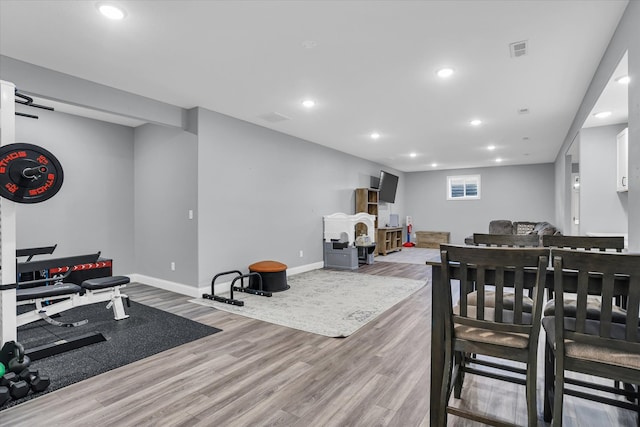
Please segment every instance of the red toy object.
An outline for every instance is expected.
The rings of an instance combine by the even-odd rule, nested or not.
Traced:
[[[416,245],[411,241],[412,225],[412,219],[411,215],[406,217],[407,231],[407,242],[406,242],[401,246],[406,247],[413,247]]]

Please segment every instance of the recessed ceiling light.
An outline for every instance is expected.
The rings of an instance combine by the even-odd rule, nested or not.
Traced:
[[[376,139],[380,138],[380,134],[376,132],[374,132],[370,134],[370,137],[375,140]]]
[[[490,145],[486,148],[491,151],[494,150],[495,150],[496,147],[494,145]]]
[[[451,76],[454,72],[455,71],[451,68],[445,67],[447,68],[442,68],[437,71],[437,75],[441,78],[447,78]]]
[[[412,152],[411,154],[410,152],[410,157],[414,158],[418,155],[414,152]]]
[[[307,108],[311,108],[315,106],[315,101],[311,100],[312,99],[307,99],[302,102],[302,105]]]
[[[622,76],[616,79],[615,81],[621,84],[629,84],[630,82],[630,77],[627,75],[623,76]]]
[[[504,160],[501,158],[497,158],[494,160],[498,163],[502,162]]]
[[[473,126],[478,126],[482,124],[482,121],[478,119],[473,119],[475,120],[470,121],[470,124]]]
[[[595,117],[600,119],[605,118],[611,116],[612,113],[609,111],[603,111],[594,114]]]
[[[439,165],[436,163],[432,163],[431,165],[432,167],[436,167]]]
[[[121,20],[126,16],[125,11],[121,8],[112,4],[102,3],[98,3],[97,6],[98,9],[101,14],[106,17],[113,20]]]

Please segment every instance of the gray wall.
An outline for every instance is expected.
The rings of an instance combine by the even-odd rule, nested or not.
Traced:
[[[312,143],[204,109],[198,109],[198,168],[199,236],[198,245],[200,285],[205,286],[217,272],[233,269],[246,271],[247,265],[260,260],[273,259],[287,264],[290,268],[322,261],[323,216],[337,212],[354,213],[356,187],[370,187],[370,176],[379,176],[380,165],[367,161]],[[400,180],[396,202],[393,206],[394,213],[401,213],[404,196],[404,174],[398,173]],[[302,249],[304,257],[298,257]]]
[[[114,260],[114,274],[127,274],[135,271],[133,244],[134,227],[133,218],[133,132],[131,128],[56,112],[29,109],[29,113],[39,115],[39,120],[16,117],[16,141],[36,144],[52,152],[62,164],[64,172],[63,186],[57,195],[42,203],[17,205],[17,248],[45,246],[58,243],[54,256],[65,256],[102,251],[103,256]]]
[[[619,232],[626,233],[628,229],[628,192],[617,193],[616,188],[617,150],[616,135],[627,126],[625,124],[582,129],[580,133],[580,176],[581,180],[580,191],[580,235],[589,232]]]
[[[556,176],[555,189],[557,201],[565,201],[569,196],[568,189],[570,185],[568,177],[565,153],[578,133],[625,52],[628,51],[628,73],[632,78],[632,83],[628,86],[629,114],[628,124],[629,130],[629,178],[628,211],[629,251],[640,252],[640,186],[640,85],[636,77],[640,75],[640,1],[630,1],[596,71],[555,161],[555,172]],[[567,210],[565,203],[556,203],[556,222],[561,223],[566,223],[570,214]],[[582,172],[581,179],[589,179]]]
[[[135,200],[134,204],[135,222],[135,243],[136,273],[193,286],[197,284],[197,155],[197,136],[181,129],[149,124],[135,128],[134,176]],[[188,218],[189,209],[193,211],[193,219]],[[171,262],[175,262],[175,271],[170,270]]]
[[[554,212],[554,173],[553,164],[527,165],[421,172],[405,173],[407,199],[405,205],[407,214],[413,217],[414,231],[449,231],[451,235],[451,243],[462,244],[465,238],[475,233],[487,233],[490,220],[507,219],[514,221],[547,221],[553,224]],[[481,175],[481,200],[462,200],[452,201],[446,199],[447,175]]]

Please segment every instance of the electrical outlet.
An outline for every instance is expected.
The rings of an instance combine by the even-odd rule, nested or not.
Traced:
[[[175,271],[175,262],[171,262],[171,271]]]
[[[188,219],[191,220],[193,219],[193,210],[189,210],[188,213]]]
[[[303,250],[300,250],[299,253],[299,257],[303,258],[301,257],[305,256],[303,254]]]

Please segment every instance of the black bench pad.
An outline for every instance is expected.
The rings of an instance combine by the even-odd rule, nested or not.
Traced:
[[[95,290],[118,286],[126,284],[130,282],[130,278],[126,276],[110,276],[108,277],[104,277],[89,279],[82,282],[81,286],[85,289],[91,290]]]
[[[81,287],[77,285],[69,283],[62,283],[46,286],[42,286],[31,288],[21,289],[17,289],[16,294],[16,300],[21,301],[65,295],[69,295],[79,293],[83,290]]]

